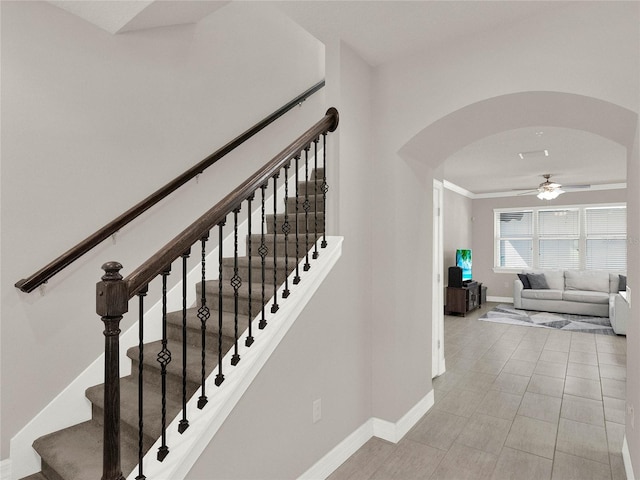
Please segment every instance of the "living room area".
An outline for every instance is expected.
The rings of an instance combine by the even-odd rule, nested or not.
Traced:
[[[446,372],[434,378],[435,407],[407,437],[412,441],[448,451],[431,478],[453,478],[464,474],[463,457],[478,449],[485,453],[469,461],[476,473],[487,469],[486,478],[626,478],[623,461],[627,363],[626,323],[629,319],[626,283],[627,250],[626,153],[610,142],[587,134],[540,126],[521,129],[476,142],[449,158],[442,167],[443,193],[444,353]],[[450,289],[466,295],[467,304],[461,311],[446,305],[451,297]],[[495,182],[480,181],[473,173],[473,161],[482,163],[487,176],[495,175]],[[555,174],[555,198],[547,199],[544,173]],[[588,150],[608,159],[606,173]],[[564,159],[583,159],[579,167]]]

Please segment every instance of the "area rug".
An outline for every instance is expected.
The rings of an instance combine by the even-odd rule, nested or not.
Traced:
[[[516,309],[512,305],[504,304],[500,304],[477,320],[534,327],[556,329],[567,331],[592,333],[608,335],[615,335],[608,318],[569,314],[531,311]]]

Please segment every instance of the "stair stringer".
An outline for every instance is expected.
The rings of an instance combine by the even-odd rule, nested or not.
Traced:
[[[212,372],[206,383],[206,392],[208,402],[204,409],[198,410],[197,405],[200,390],[186,403],[190,427],[182,434],[178,433],[178,427],[182,414],[178,414],[167,428],[167,443],[171,451],[162,463],[156,460],[156,456],[158,449],[162,443],[160,438],[153,446],[143,460],[144,475],[148,478],[174,480],[183,479],[188,473],[270,357],[341,256],[343,237],[327,237],[327,247],[323,249],[318,245],[320,256],[313,261],[312,268],[304,274],[301,282],[294,286],[292,280],[295,273],[290,274],[289,287],[291,294],[285,301],[280,302],[280,308],[274,315],[266,311],[267,327],[263,330],[258,329],[260,314],[252,321],[256,339],[252,347],[246,347],[243,343],[239,343],[239,353],[242,360],[234,368],[229,365],[234,352],[230,351],[223,359],[225,370],[225,380],[220,387],[215,386],[214,379],[217,371]],[[135,480],[138,470],[138,466],[127,476],[127,480]],[[281,286],[276,293],[281,297],[284,286]]]
[[[3,470],[11,471],[11,480],[17,480],[41,471],[41,459],[32,446],[34,441],[44,435],[90,420],[92,416],[92,405],[85,395],[87,389],[104,381],[104,353],[96,359],[10,440],[10,463],[3,464]],[[127,354],[127,350],[138,345],[138,322],[137,321],[120,336],[120,378],[131,374],[131,361]],[[145,312],[145,343],[162,339],[161,321],[156,321],[162,317],[162,302],[159,300]],[[182,309],[182,282],[180,281],[167,292],[167,311],[177,311]],[[206,271],[207,279],[217,279],[218,265],[218,246],[216,245],[206,256],[207,267]],[[238,225],[238,241],[239,255],[243,255],[246,250],[246,236],[248,232],[248,223],[246,219]],[[199,262],[187,274],[187,285],[194,285],[201,281],[201,268]],[[256,191],[256,198],[253,204],[252,223],[255,228],[261,224],[261,211],[258,207],[260,194]],[[230,228],[223,240],[223,252],[233,252],[234,244],[234,232]],[[187,305],[194,305],[196,301],[195,288],[187,288]],[[289,191],[295,191],[295,176],[291,174],[288,184]],[[285,188],[283,184],[278,187],[277,198],[283,200]],[[273,192],[265,198],[265,205],[273,205]],[[277,202],[277,213],[284,212],[284,202]],[[299,167],[300,179],[304,174],[304,161]],[[195,248],[191,256],[199,258]],[[318,149],[318,155],[321,159],[322,149]],[[310,155],[309,162],[313,162],[313,155]],[[96,322],[100,321],[96,314]]]

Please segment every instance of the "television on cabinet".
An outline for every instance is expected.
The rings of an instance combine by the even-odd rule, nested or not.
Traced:
[[[462,269],[462,281],[470,281],[472,278],[472,251],[469,249],[458,249],[456,252],[456,265]]]

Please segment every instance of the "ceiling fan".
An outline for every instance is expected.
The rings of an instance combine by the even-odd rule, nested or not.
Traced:
[[[561,184],[550,181],[551,174],[544,174],[543,177],[546,180],[540,184],[537,189],[520,193],[518,195],[524,195],[537,192],[537,197],[542,200],[551,200],[556,198],[567,190],[591,188],[591,185],[565,185],[564,188]]]

